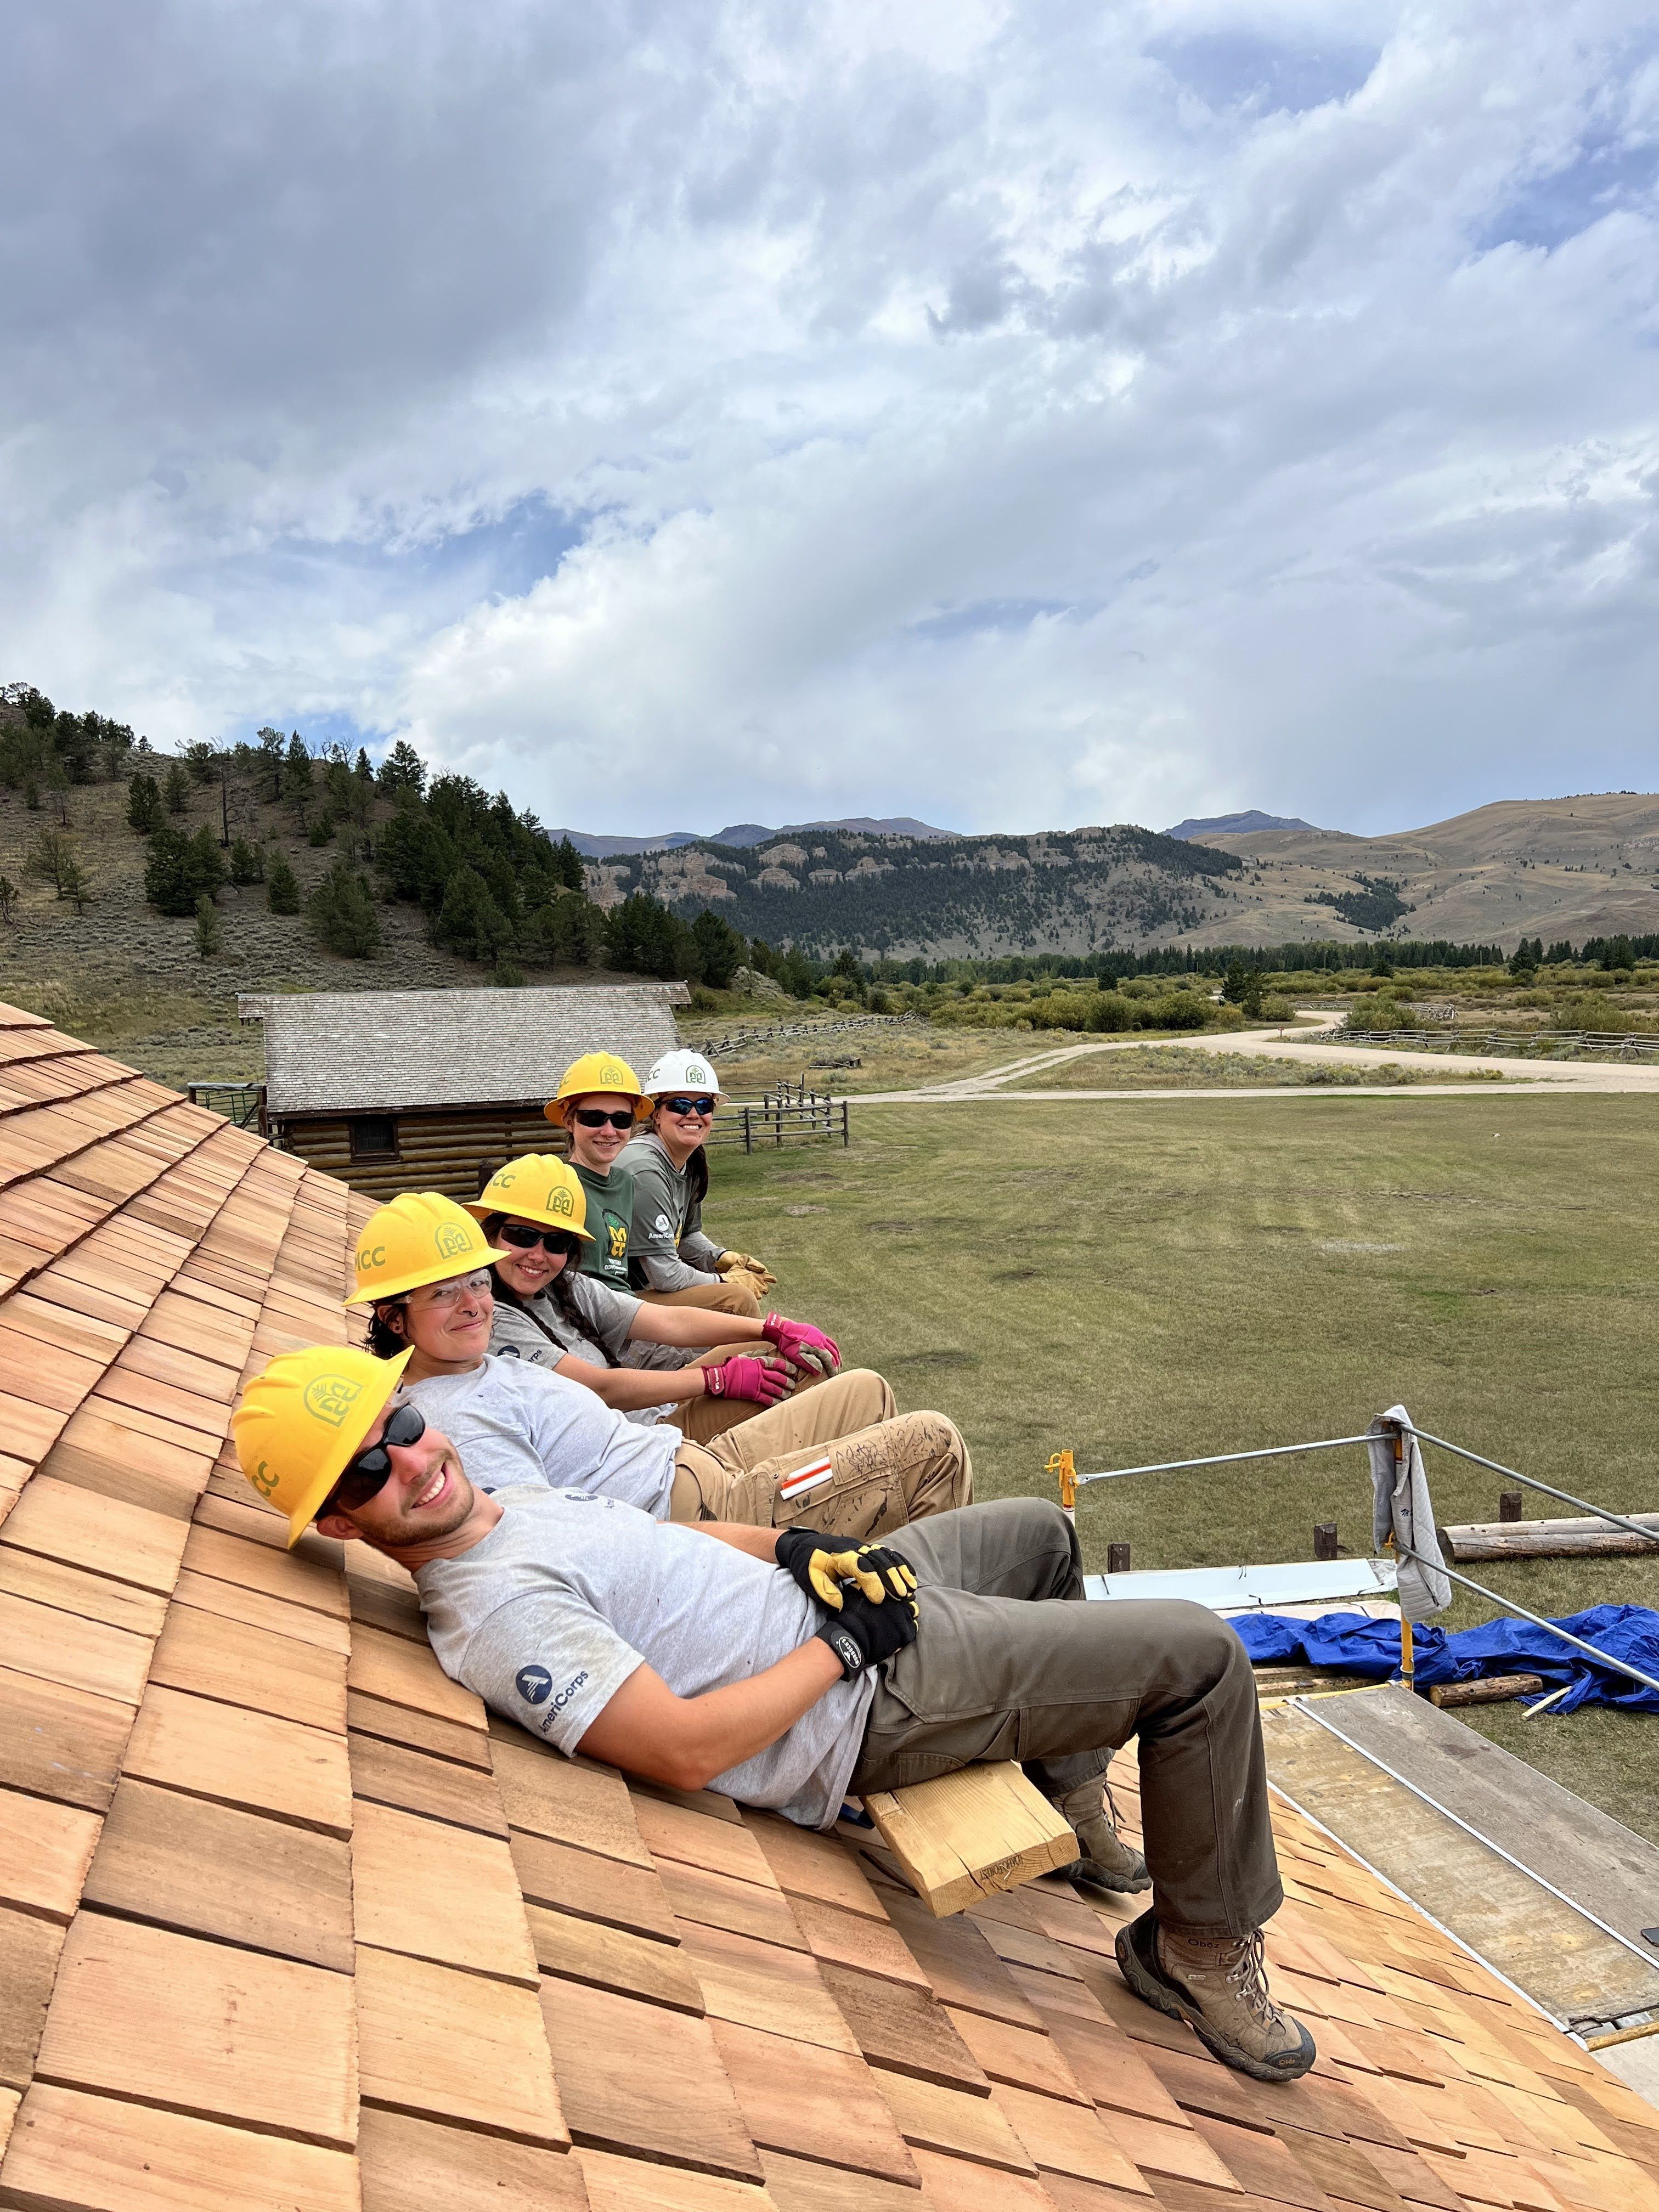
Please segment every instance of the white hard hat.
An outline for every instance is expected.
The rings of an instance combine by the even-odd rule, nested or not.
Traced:
[[[647,1097],[659,1097],[671,1093],[697,1092],[722,1096],[712,1063],[694,1050],[673,1049],[663,1054],[652,1065],[644,1079],[643,1088]]]

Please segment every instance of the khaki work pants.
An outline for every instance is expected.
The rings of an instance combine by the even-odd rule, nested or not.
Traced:
[[[1199,1935],[1236,1938],[1261,1924],[1283,1902],[1271,1829],[1257,1698],[1249,1658],[1230,1626],[1189,1601],[1085,1601],[1076,1531],[1054,1504],[1013,1498],[933,1519],[892,1540],[920,1580],[918,1637],[882,1668],[851,1790],[892,1790],[981,1761],[1018,1760],[1051,1801],[1104,1771],[1115,1747],[1137,1736],[1145,1848],[1159,1922]]]
[[[739,1424],[752,1419],[766,1410],[756,1401],[704,1396],[672,1405],[659,1422],[678,1427],[690,1441],[705,1444]],[[764,1340],[713,1347],[700,1355],[694,1364],[703,1366],[720,1364],[732,1357],[776,1358],[775,1348]],[[790,1405],[803,1390],[821,1385],[825,1379],[820,1371],[805,1364],[796,1370],[796,1380],[790,1399],[781,1402]]]
[[[849,1370],[702,1444],[688,1440],[677,1455],[670,1516],[675,1521],[717,1520],[761,1527],[802,1526],[827,1534],[861,1539],[899,1528],[915,1519],[951,1510],[972,1498],[972,1470],[967,1447],[951,1421],[933,1412],[896,1415],[890,1388],[871,1370]],[[791,1501],[780,1497],[779,1486],[788,1474],[827,1459],[831,1474]]]
[[[741,1283],[720,1283],[665,1292],[647,1288],[633,1293],[647,1303],[698,1308],[752,1319],[761,1317],[762,1309],[745,1276]]]

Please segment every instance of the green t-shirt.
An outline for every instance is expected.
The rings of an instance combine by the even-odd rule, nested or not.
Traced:
[[[634,1178],[629,1171],[614,1164],[604,1176],[573,1160],[571,1164],[584,1189],[586,1200],[586,1226],[592,1241],[581,1247],[580,1272],[596,1277],[617,1291],[629,1291],[629,1238],[635,1203]]]

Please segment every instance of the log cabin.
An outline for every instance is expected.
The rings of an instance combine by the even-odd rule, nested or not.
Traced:
[[[616,1050],[641,1073],[677,1042],[672,1008],[689,999],[684,983],[641,981],[626,985],[418,991],[244,994],[238,1001],[241,1018],[264,1024],[266,1071],[262,1125],[276,1146],[380,1202],[409,1188],[436,1191],[465,1201],[475,1197],[494,1167],[525,1151],[564,1150],[566,1137],[542,1112],[566,1066],[586,1051]]]

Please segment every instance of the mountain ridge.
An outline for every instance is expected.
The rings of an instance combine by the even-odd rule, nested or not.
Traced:
[[[908,817],[861,817],[787,824],[776,829],[753,823],[728,824],[720,831],[708,835],[677,831],[639,839],[558,829],[549,833],[556,840],[566,837],[584,859],[632,858],[650,852],[678,849],[693,844],[720,845],[736,850],[750,850],[772,839],[824,831],[911,837],[926,841],[954,837],[957,834]]]

